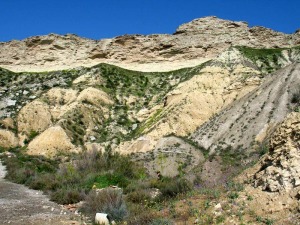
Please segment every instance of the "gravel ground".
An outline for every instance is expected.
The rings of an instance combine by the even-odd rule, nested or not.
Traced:
[[[77,225],[85,223],[81,222],[80,216],[65,210],[64,210],[62,206],[50,201],[49,200],[46,195],[39,191],[29,189],[25,186],[13,183],[8,181],[4,179],[5,173],[6,173],[5,168],[0,162],[0,224],[27,225],[49,225],[63,225],[70,224]]]

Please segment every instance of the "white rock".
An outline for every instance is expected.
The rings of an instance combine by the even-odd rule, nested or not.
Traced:
[[[295,178],[295,186],[299,186],[300,184],[300,179],[299,178]]]
[[[97,140],[96,139],[94,136],[90,136],[90,140],[93,141]]]
[[[16,100],[12,100],[8,99],[7,102],[7,106],[14,106],[15,105],[17,101]]]
[[[220,203],[218,203],[214,208],[216,209],[214,210],[218,210],[222,209],[222,207]]]
[[[110,224],[108,219],[107,217],[108,215],[104,213],[96,213],[95,220],[95,224],[102,225],[108,225]]]
[[[137,128],[137,124],[133,124],[132,126],[132,130],[135,130]]]

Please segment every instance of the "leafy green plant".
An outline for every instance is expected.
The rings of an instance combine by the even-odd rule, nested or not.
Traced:
[[[94,180],[93,181],[93,187],[98,188],[104,188],[109,186],[114,185],[122,187],[126,187],[128,183],[127,179],[124,176],[116,174],[107,173],[107,174],[96,176]]]
[[[240,195],[236,192],[231,192],[228,194],[228,198],[233,200],[238,198],[239,196]]]

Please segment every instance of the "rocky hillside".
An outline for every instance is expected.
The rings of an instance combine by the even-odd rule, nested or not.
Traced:
[[[0,151],[15,151],[36,157],[42,155],[44,160],[67,160],[72,161],[77,153],[112,152],[130,156],[131,160],[141,162],[150,177],[156,177],[158,169],[162,176],[185,178],[197,185],[212,188],[219,184],[223,185],[238,173],[250,192],[266,198],[272,193],[283,192],[293,194],[291,204],[295,204],[295,190],[300,186],[298,165],[299,139],[300,80],[300,32],[285,34],[261,27],[248,27],[247,23],[223,20],[215,17],[206,17],[181,25],[173,35],[127,35],[99,41],[82,38],[75,35],[60,36],[53,34],[0,44]],[[241,173],[245,168],[250,166],[248,171]]]
[[[193,140],[197,141],[200,145],[206,148],[209,148],[211,152],[229,147],[234,149],[245,150],[255,146],[256,142],[262,142],[274,127],[283,120],[290,111],[295,107],[292,101],[293,95],[299,91],[300,77],[300,70],[299,63],[293,63],[293,64],[268,75],[264,78],[262,84],[249,93],[241,99],[228,106],[227,108],[223,110],[202,126],[191,136]]]
[[[249,27],[246,22],[237,22],[224,20],[214,17],[207,17],[194,20],[179,27],[173,35],[165,34],[145,35],[126,35],[110,39],[98,40],[93,40],[82,38],[72,34],[62,36],[54,34],[33,37],[20,41],[15,40],[5,43],[0,43],[0,67],[16,71],[45,71],[72,68],[84,65],[85,66],[95,65],[101,62],[119,65],[129,69],[148,71],[165,71],[182,67],[193,66],[199,64],[205,60],[214,58],[231,46],[246,46],[254,48],[279,48],[295,46],[300,44],[300,33],[286,34],[278,32],[262,27]]]
[[[298,224],[300,218],[299,211],[299,191],[300,187],[299,176],[299,137],[300,121],[299,112],[293,112],[288,115],[278,126],[270,137],[269,141],[266,143],[269,147],[269,153],[265,155],[259,160],[257,164],[247,170],[239,176],[239,180],[247,184],[243,194],[241,194],[240,202],[244,196],[254,196],[252,201],[248,204],[248,209],[262,217],[268,216],[273,221],[277,222],[273,224]]]

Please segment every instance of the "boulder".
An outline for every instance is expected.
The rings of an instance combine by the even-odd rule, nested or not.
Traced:
[[[96,213],[95,218],[95,224],[100,225],[110,225],[109,219],[108,218],[108,214],[102,213]]]

